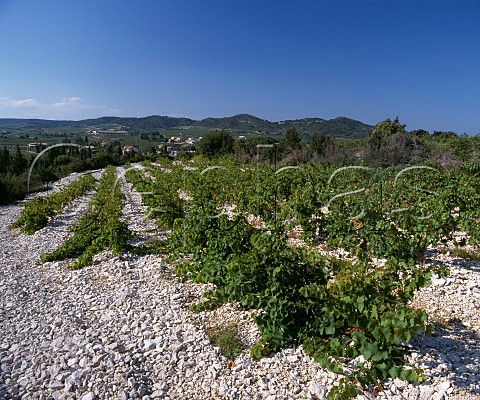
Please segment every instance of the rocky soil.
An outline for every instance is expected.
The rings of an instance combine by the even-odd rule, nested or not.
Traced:
[[[300,348],[289,348],[257,362],[250,361],[247,348],[259,336],[248,312],[241,311],[234,305],[226,305],[212,312],[191,313],[188,306],[201,300],[207,286],[179,283],[169,264],[160,256],[136,256],[128,253],[117,258],[107,251],[96,256],[93,265],[78,271],[69,270],[67,261],[37,265],[40,254],[58,247],[72,233],[66,230],[86,209],[91,194],[75,201],[47,226],[30,237],[8,229],[21,212],[19,205],[0,206],[0,399],[271,399],[323,399],[327,391],[340,377],[316,365]],[[468,262],[432,250],[427,255],[427,262],[444,263],[451,269],[451,275],[443,279],[434,279],[433,284],[418,293],[415,302],[429,311],[438,326],[431,337],[418,335],[411,342],[410,360],[425,371],[428,381],[414,385],[397,380],[386,382],[378,397],[388,399],[480,399],[480,263]],[[218,348],[212,346],[206,333],[208,327],[225,325],[229,321],[238,322],[246,349],[233,363],[222,356]],[[124,180],[123,173],[119,168],[119,183],[127,197],[125,216],[138,235],[134,242],[143,242],[156,233],[154,224],[144,217],[140,197]],[[57,189],[76,177],[72,175],[56,185]],[[366,393],[364,398],[373,398],[372,394]]]

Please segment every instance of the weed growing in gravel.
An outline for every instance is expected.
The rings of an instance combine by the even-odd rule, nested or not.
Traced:
[[[146,242],[141,245],[137,246],[129,246],[129,250],[133,253],[138,255],[153,254],[165,254],[168,250],[167,244],[165,240],[160,239],[156,238],[151,238]]]
[[[238,326],[233,323],[226,326],[216,326],[207,328],[206,332],[209,339],[213,346],[219,347],[222,354],[229,360],[234,360],[241,352],[244,346],[238,333]]]
[[[452,256],[471,260],[476,262],[480,262],[480,249],[476,249],[470,250],[464,248],[458,247],[453,248],[450,252]]]

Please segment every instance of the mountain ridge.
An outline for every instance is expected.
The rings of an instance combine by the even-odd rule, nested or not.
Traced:
[[[124,117],[106,116],[92,119],[74,120],[60,120],[8,118],[0,118],[0,128],[7,129],[43,129],[65,127],[77,127],[94,128],[104,125],[115,125],[131,133],[152,130],[179,129],[183,127],[192,127],[212,129],[225,129],[237,133],[268,135],[283,135],[290,128],[295,128],[302,137],[309,137],[316,133],[321,132],[337,137],[360,139],[366,136],[373,126],[350,118],[340,116],[329,120],[315,117],[299,119],[278,121],[274,122],[248,114],[238,114],[230,117],[210,117],[199,120],[167,116],[154,115],[143,117]]]

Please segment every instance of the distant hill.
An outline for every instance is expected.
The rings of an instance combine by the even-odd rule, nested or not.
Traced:
[[[239,114],[231,117],[217,118],[207,118],[196,122],[194,126],[201,126],[216,129],[228,129],[241,130],[247,132],[258,132],[275,133],[275,123],[247,114]]]
[[[53,120],[31,119],[0,119],[0,128],[17,129],[53,128],[62,127],[95,127],[105,125],[116,125],[133,130],[154,129],[168,129],[183,125],[193,125],[196,121],[185,118],[177,118],[165,116],[149,116],[140,118],[118,117],[102,117],[94,119],[88,119],[76,121],[66,120]]]
[[[308,118],[273,122],[247,114],[240,114],[235,116],[220,118],[208,118],[201,120],[195,120],[187,118],[180,118],[165,116],[152,116],[136,118],[130,117],[105,117],[75,121],[67,121],[32,119],[14,119],[8,118],[0,119],[0,129],[28,130],[33,129],[65,128],[72,127],[90,129],[101,129],[106,126],[115,126],[130,133],[157,130],[172,129],[184,127],[194,127],[210,129],[225,129],[237,134],[282,135],[290,128],[294,127],[302,137],[307,138],[318,132],[324,132],[332,136],[340,138],[351,138],[362,139],[374,127],[346,117],[339,117],[329,120],[318,118]]]
[[[363,123],[359,121],[344,117],[338,117],[330,120],[326,120],[319,118],[308,118],[296,120],[287,120],[278,122],[277,125],[284,125],[284,131],[291,127],[294,127],[302,137],[309,136],[317,132],[324,132],[334,137],[360,139],[364,138],[373,127],[373,126]]]
[[[178,118],[166,116],[149,116],[147,117],[136,118],[114,117],[105,117],[94,119],[83,120],[78,122],[86,126],[94,126],[106,124],[114,124],[119,125],[127,129],[138,130],[167,129],[175,128],[179,126],[191,125],[195,123],[195,120],[184,118]]]
[[[59,127],[66,126],[76,126],[77,122],[75,121],[60,121],[54,120],[32,119],[22,119],[4,118],[0,120],[0,128],[7,129],[43,129]]]

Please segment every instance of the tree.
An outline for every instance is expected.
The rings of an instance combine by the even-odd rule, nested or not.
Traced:
[[[424,141],[420,140],[415,136],[404,133],[398,133],[388,137],[385,142],[381,155],[381,160],[383,165],[397,166],[402,168],[411,163],[420,163],[427,159],[429,154],[429,150]]]
[[[245,153],[245,143],[243,140],[239,139],[235,139],[234,144],[234,153],[238,156],[243,156]]]
[[[28,163],[26,159],[21,152],[19,145],[17,144],[15,148],[15,150],[10,160],[9,170],[12,174],[16,174],[17,175],[22,173],[28,167]]]
[[[455,138],[457,138],[457,134],[454,132],[450,131],[446,132],[440,131],[434,131],[432,136],[433,136],[434,139],[438,141],[443,141],[445,142]]]
[[[288,149],[291,150],[299,149],[301,146],[301,139],[297,131],[294,127],[287,129],[287,131],[285,137],[285,141]]]
[[[411,133],[409,134],[418,138],[429,138],[430,136],[429,132],[423,129],[420,129],[409,132]]]
[[[7,172],[10,162],[10,154],[8,149],[7,149],[5,145],[1,151],[0,149],[0,173],[4,173]]]
[[[327,146],[333,142],[333,140],[330,136],[323,132],[319,132],[321,133],[316,133],[312,136],[309,145],[310,143],[310,148],[313,153],[316,153],[317,156],[323,154]]]
[[[471,159],[474,153],[474,144],[467,134],[463,134],[450,141],[450,146],[454,149],[455,155],[463,161],[467,161]]]
[[[392,122],[389,118],[377,124],[369,133],[367,137],[367,141],[373,149],[380,150],[386,139],[391,136],[400,133],[405,133],[405,129],[406,125],[400,123],[398,116]]]
[[[42,183],[46,183],[47,187],[47,191],[49,189],[48,186],[48,182],[52,182],[57,180],[58,176],[54,173],[52,167],[48,167],[50,168],[39,168],[37,172],[40,180]]]
[[[229,133],[224,130],[217,130],[207,133],[198,143],[199,153],[206,156],[210,158],[217,156],[229,154],[234,152],[234,139]]]

